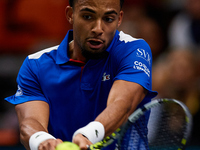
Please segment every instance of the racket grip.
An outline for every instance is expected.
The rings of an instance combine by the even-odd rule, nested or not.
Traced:
[[[91,146],[88,146],[87,150],[93,150],[89,147]]]
[[[94,145],[89,145],[87,149],[88,150],[101,150],[102,146]],[[97,142],[97,144],[98,144],[98,143]]]

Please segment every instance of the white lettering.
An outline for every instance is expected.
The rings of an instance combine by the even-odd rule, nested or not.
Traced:
[[[146,73],[149,78],[150,76],[150,70],[149,69],[146,65],[141,62],[135,61],[134,64],[133,68],[139,70],[141,70],[145,72],[145,75]]]
[[[150,66],[151,61],[151,57],[148,52],[147,52],[143,49],[139,49],[138,47],[137,51],[136,55],[137,53],[137,57],[140,57],[147,61],[149,64]]]

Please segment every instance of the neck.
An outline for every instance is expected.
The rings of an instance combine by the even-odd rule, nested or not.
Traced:
[[[76,48],[75,47],[74,40],[72,40],[69,44],[69,53],[70,59],[77,60],[84,62],[87,62],[86,58],[83,56],[82,55],[81,51],[80,51]]]

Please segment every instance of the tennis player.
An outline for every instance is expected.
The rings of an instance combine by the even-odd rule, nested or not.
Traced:
[[[30,55],[26,58],[19,72],[17,79],[18,89],[15,95],[6,98],[6,100],[15,105],[19,121],[21,141],[26,149],[37,150],[54,150],[56,145],[64,141],[72,141],[80,146],[81,150],[86,150],[88,145],[99,141],[116,130],[136,108],[150,101],[157,93],[151,90],[152,84],[151,74],[152,60],[152,54],[149,46],[143,39],[136,39],[124,33],[117,30],[122,21],[123,16],[122,5],[124,0],[69,0],[70,6],[66,6],[66,16],[70,24],[73,24],[73,30],[68,31],[66,36],[60,45],[46,49]],[[109,147],[106,149],[113,149]]]

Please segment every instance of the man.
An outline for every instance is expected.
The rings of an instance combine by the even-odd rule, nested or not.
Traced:
[[[6,99],[15,105],[19,120],[21,141],[27,149],[36,150],[54,150],[56,145],[64,141],[72,141],[78,145],[82,150],[86,150],[88,145],[99,141],[113,132],[126,121],[128,116],[138,107],[149,101],[156,93],[151,90],[151,68],[152,58],[150,49],[147,43],[143,40],[138,40],[117,30],[122,21],[123,13],[122,9],[123,0],[70,0],[70,5],[66,9],[66,15],[68,20],[73,26],[73,31],[69,31],[65,38],[59,46],[53,47],[28,56],[21,67],[17,80],[19,86],[16,94]]]

